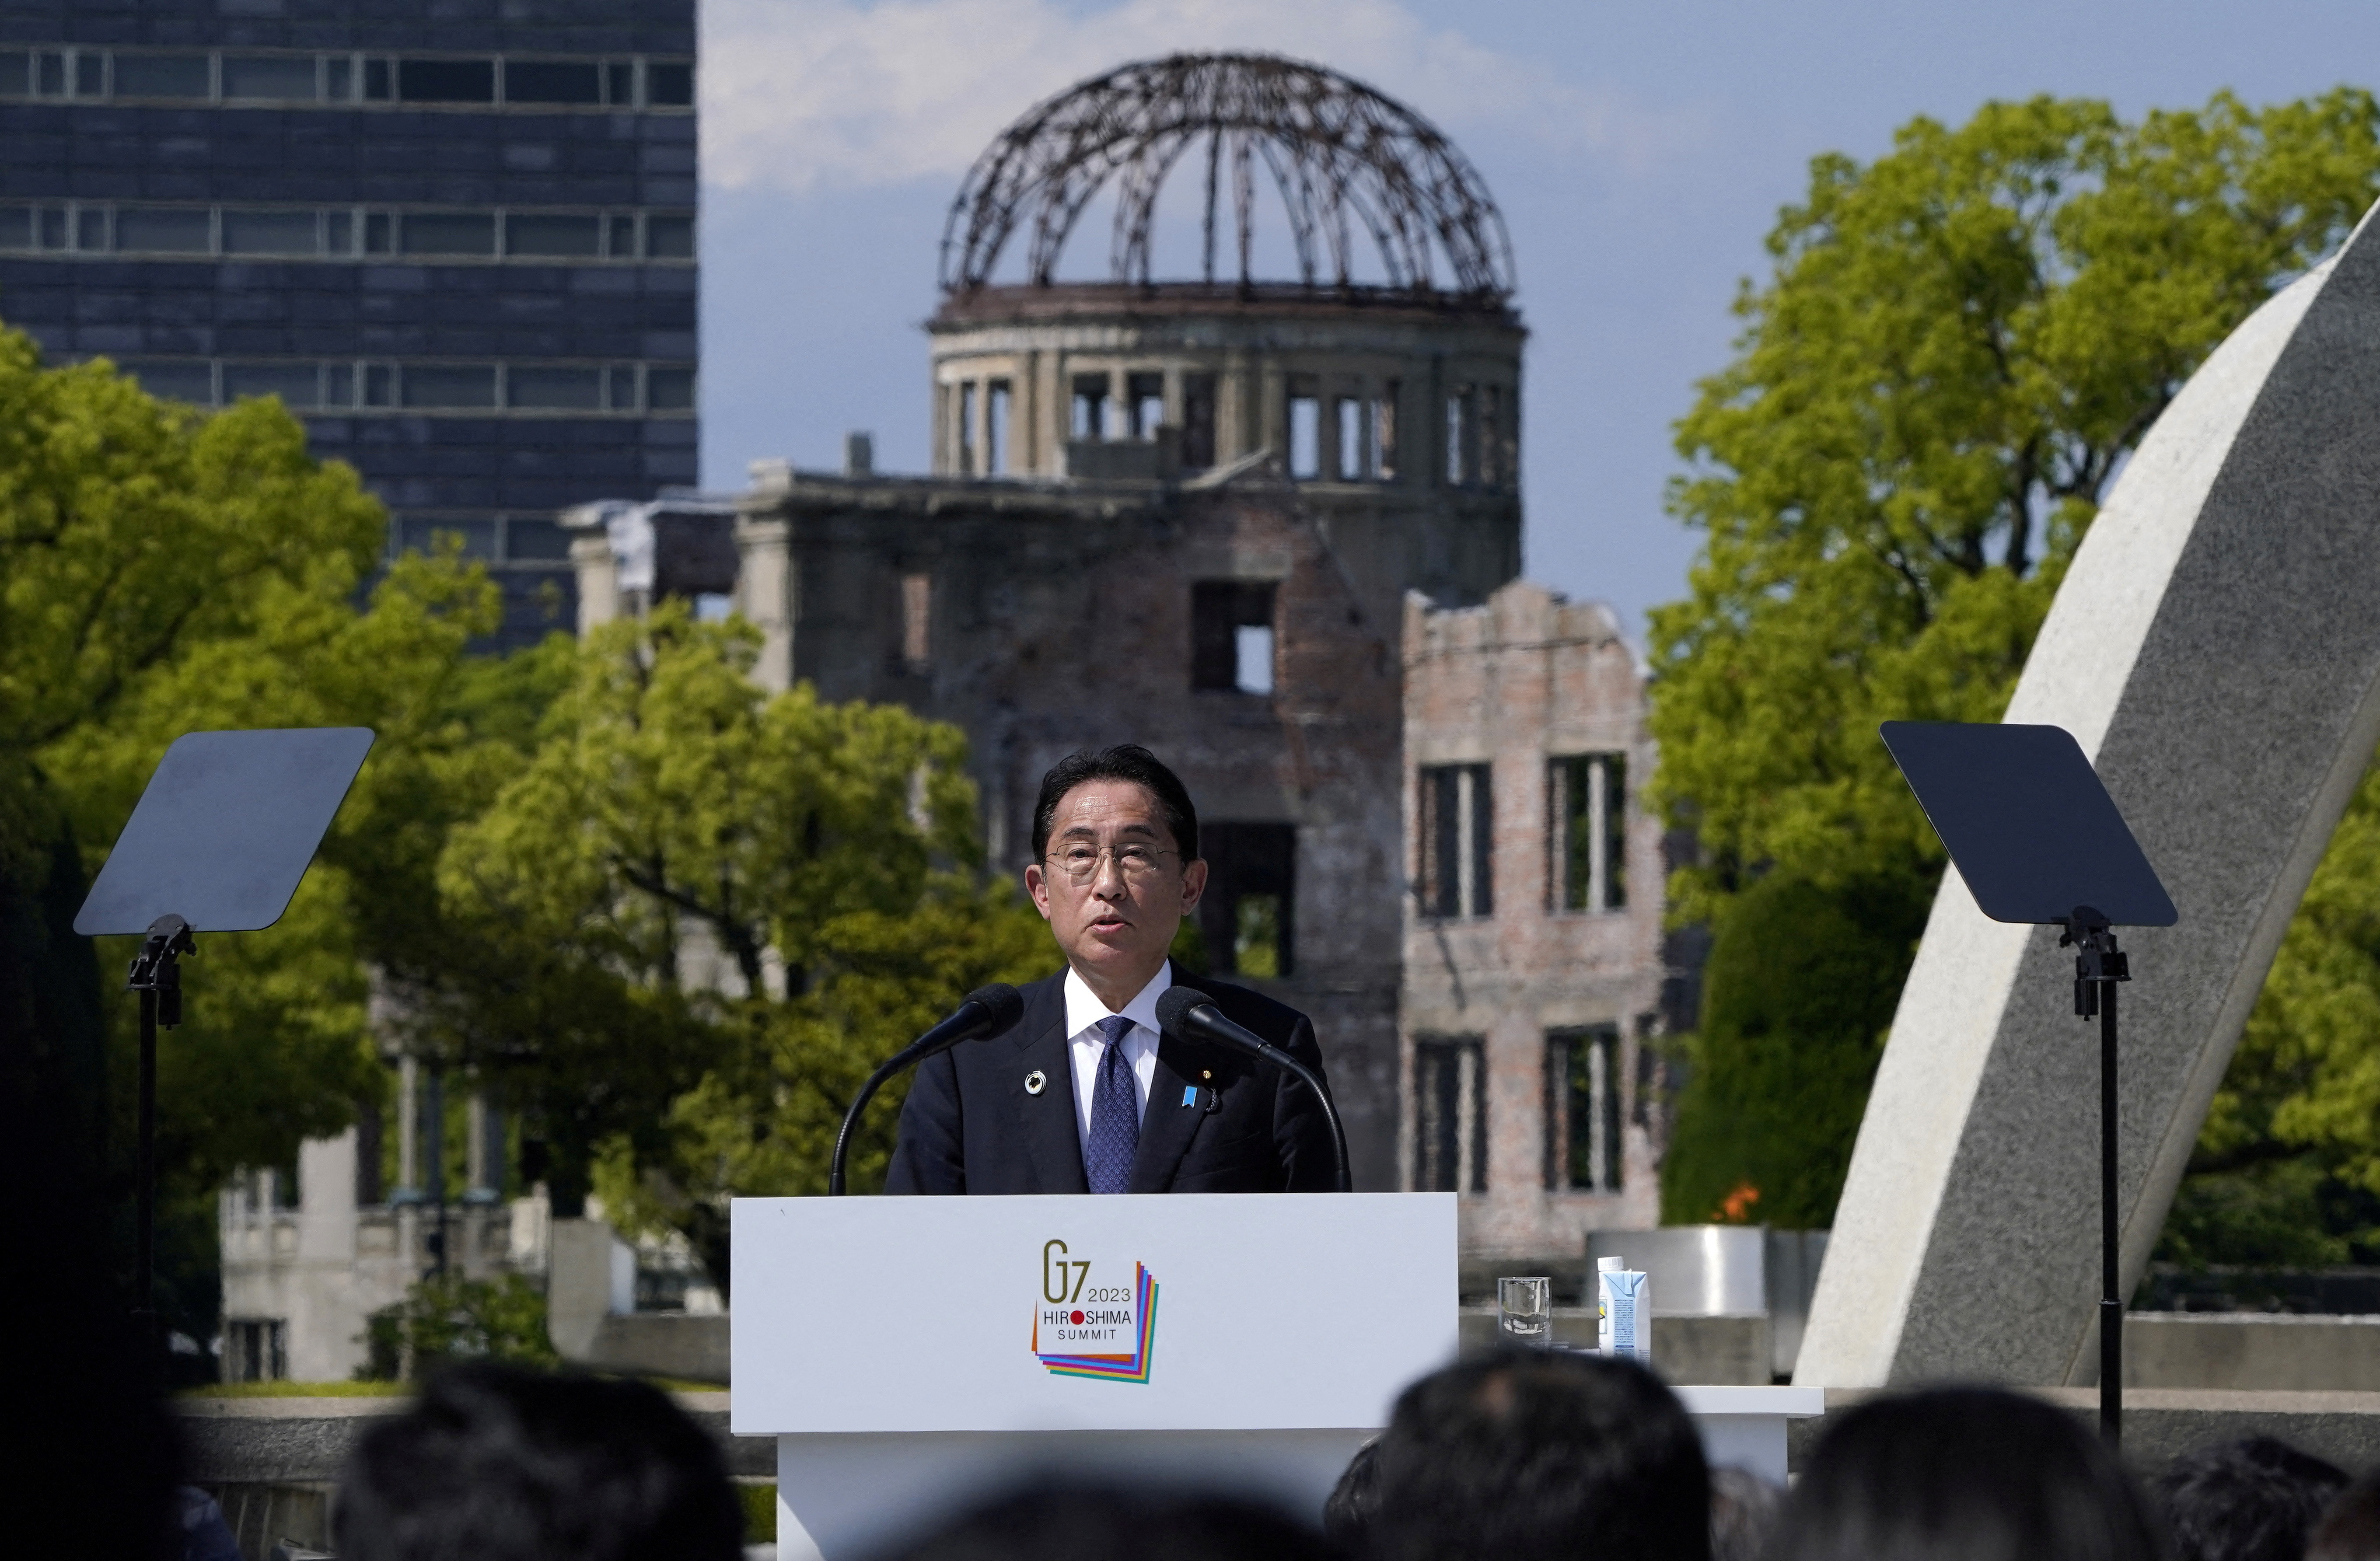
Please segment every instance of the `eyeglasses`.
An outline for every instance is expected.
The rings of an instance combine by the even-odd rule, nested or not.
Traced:
[[[1148,881],[1161,870],[1162,858],[1178,854],[1142,843],[1128,843],[1111,848],[1098,848],[1086,842],[1068,843],[1045,860],[1076,886],[1087,884],[1097,876],[1101,861],[1111,854],[1124,880],[1135,884]]]

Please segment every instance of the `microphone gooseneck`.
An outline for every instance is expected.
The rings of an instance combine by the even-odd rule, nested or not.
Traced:
[[[1320,1104],[1333,1140],[1338,1192],[1353,1191],[1344,1133],[1332,1098],[1318,1075],[1297,1058],[1225,1016],[1205,991],[1178,982],[1160,997],[1157,1006],[1161,1032],[1179,1040],[1217,1044],[1268,1061],[1303,1082]]]
[[[965,1041],[996,1034],[1013,1027],[1023,1017],[1024,1000],[1013,986],[998,982],[971,992],[950,1016],[877,1068],[861,1086],[842,1122],[831,1158],[828,1195],[840,1196],[845,1192],[845,1164],[849,1144],[864,1107],[884,1083],[896,1074]]]

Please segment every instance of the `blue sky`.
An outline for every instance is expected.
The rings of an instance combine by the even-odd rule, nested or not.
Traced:
[[[1701,378],[1727,360],[1738,280],[1763,270],[1762,238],[1822,151],[1872,158],[1913,115],[1961,121],[1983,101],[2046,93],[2107,98],[2122,112],[2199,104],[2226,86],[2259,103],[2380,79],[2380,6],[2312,1],[1925,5],[1858,0],[1668,4],[1473,0],[704,0],[703,482],[733,490],[757,457],[835,466],[845,430],[871,430],[881,468],[921,469],[926,459],[927,341],[942,220],[965,167],[1000,128],[1039,98],[1116,64],[1184,49],[1265,48],[1338,67],[1407,103],[1452,135],[1485,177],[1511,228],[1526,323],[1525,572],[1575,596],[1609,600],[1636,632],[1649,606],[1682,595],[1695,539],[1662,512],[1662,485],[1677,468],[1669,431]],[[1077,232],[1087,262],[1105,250],[1095,224]]]

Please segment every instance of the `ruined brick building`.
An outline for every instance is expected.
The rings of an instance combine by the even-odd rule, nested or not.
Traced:
[[[931,473],[879,475],[861,435],[834,474],[759,462],[731,511],[684,500],[575,513],[582,624],[667,594],[723,598],[766,634],[759,675],[772,687],[808,680],[827,698],[898,702],[966,732],[995,865],[1022,868],[1038,776],[1072,749],[1136,739],[1179,768],[1198,800],[1211,879],[1199,923],[1211,969],[1264,987],[1315,1017],[1364,1189],[1437,1185],[1467,1192],[1466,1243],[1483,1249],[1575,1252],[1585,1225],[1650,1224],[1654,1131],[1635,1097],[1637,1044],[1660,990],[1658,833],[1633,805],[1651,756],[1641,732],[1642,679],[1606,612],[1512,585],[1521,571],[1521,325],[1503,224],[1476,173],[1427,121],[1362,85],[1320,68],[1259,56],[1185,56],[1122,68],[1033,108],[984,152],[953,206],[930,340]],[[1194,278],[1156,276],[1157,200],[1168,178],[1204,198]],[[1079,281],[1060,273],[1068,237],[1095,196],[1113,208],[1109,274]],[[1456,807],[1452,851],[1493,854],[1496,889],[1465,876],[1448,898],[1431,809]],[[1259,207],[1286,218],[1286,280],[1256,276]],[[1482,651],[1542,665],[1525,698],[1517,669],[1482,684]],[[1579,878],[1529,888],[1523,880],[1575,857]],[[1548,855],[1548,821],[1581,842]]]

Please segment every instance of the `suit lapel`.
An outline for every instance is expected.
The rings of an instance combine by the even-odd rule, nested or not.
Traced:
[[[1064,1019],[1065,1011],[1062,975],[1029,986],[1026,1013],[1014,1033],[1014,1052],[1009,1086],[1038,1192],[1045,1193],[1088,1193],[1087,1181],[1082,1160]],[[1024,1080],[1037,1071],[1043,1076],[1043,1085],[1038,1094],[1027,1093]]]
[[[1184,1094],[1195,1086],[1200,1069],[1195,1059],[1169,1037],[1160,1040],[1127,1191],[1135,1193],[1167,1192],[1205,1113],[1196,1105],[1184,1105]]]

